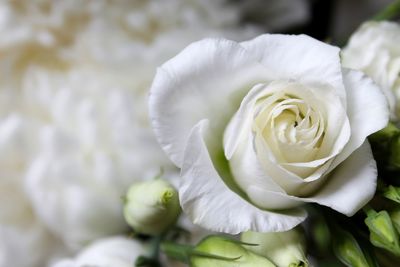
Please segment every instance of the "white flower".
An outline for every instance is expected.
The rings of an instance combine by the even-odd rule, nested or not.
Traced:
[[[62,253],[63,247],[61,242],[48,231],[47,227],[40,221],[33,211],[29,200],[23,186],[23,176],[21,172],[24,168],[30,150],[25,133],[26,123],[18,114],[11,114],[0,121],[0,199],[0,266],[3,267],[13,266],[18,267],[38,267],[45,266],[48,261],[59,253]]]
[[[24,80],[26,84],[22,89],[27,93],[32,116],[36,111],[38,119],[41,113],[47,116],[46,120],[37,121],[38,126],[39,146],[27,174],[26,186],[36,211],[47,225],[65,241],[70,248],[78,249],[88,242],[106,235],[117,234],[127,229],[122,214],[123,203],[122,198],[131,182],[153,177],[163,165],[168,170],[169,164],[159,149],[149,128],[142,125],[142,112],[135,107],[134,94],[117,79],[101,76],[98,72],[77,68],[68,72],[56,72],[41,68],[28,71]]]
[[[342,69],[339,57],[339,49],[306,36],[264,35],[247,42],[239,43],[223,39],[207,39],[192,44],[175,57],[159,68],[151,89],[149,106],[153,127],[160,143],[169,157],[181,170],[182,179],[179,190],[181,206],[194,222],[208,229],[232,234],[250,230],[261,232],[288,230],[301,222],[307,215],[298,207],[306,202],[315,202],[332,208],[350,217],[374,195],[376,184],[376,166],[366,136],[386,126],[388,119],[387,103],[379,88],[360,72]]]
[[[59,261],[52,265],[52,267],[80,267],[84,266],[99,267],[130,267],[134,266],[135,260],[141,255],[148,253],[148,249],[146,246],[135,240],[126,238],[124,237],[116,236],[109,238],[98,240],[83,250],[73,259],[67,259]]]
[[[391,119],[397,121],[400,117],[400,49],[399,45],[400,41],[400,25],[395,22],[366,22],[352,35],[347,45],[342,51],[343,66],[363,71],[373,79],[382,89],[389,103],[391,114]]]

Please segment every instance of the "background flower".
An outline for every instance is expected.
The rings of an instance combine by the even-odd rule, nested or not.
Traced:
[[[363,71],[371,77],[382,89],[389,103],[391,112],[391,119],[397,121],[400,115],[400,108],[398,104],[400,97],[400,49],[398,45],[400,41],[400,25],[393,22],[367,22],[362,25],[351,37],[347,45],[342,52],[343,64],[347,67]]]
[[[52,265],[52,267],[79,267],[83,266],[106,267],[112,266],[115,267],[129,267],[133,266],[136,259],[140,256],[148,252],[148,248],[143,244],[135,240],[120,236],[116,236],[98,240],[80,252],[78,254],[74,259],[70,259],[61,260]]]
[[[64,249],[62,242],[53,235],[34,213],[29,199],[24,189],[22,177],[26,166],[25,158],[29,156],[31,145],[25,128],[26,124],[22,118],[16,114],[10,114],[3,119],[0,124],[0,149],[2,152],[0,158],[0,200],[1,204],[0,215],[0,266],[17,266],[21,267],[40,266],[44,266],[47,261],[62,254]],[[27,255],[21,258],[21,254]]]

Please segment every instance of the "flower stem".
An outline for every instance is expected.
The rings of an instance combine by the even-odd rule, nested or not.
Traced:
[[[149,255],[145,256],[142,256],[138,257],[135,263],[135,267],[161,267],[161,262],[160,264],[159,257],[160,245],[163,239],[164,239],[164,234],[156,236],[151,240],[150,247],[150,251]]]
[[[169,257],[184,263],[188,263],[190,254],[193,251],[194,247],[189,245],[185,245],[179,244],[169,241],[165,241],[161,243],[161,250]]]
[[[373,17],[372,19],[376,21],[389,20],[393,18],[394,18],[400,14],[400,0],[397,0],[390,4]]]

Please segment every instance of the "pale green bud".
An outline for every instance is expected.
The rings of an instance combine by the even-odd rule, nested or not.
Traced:
[[[400,255],[400,248],[399,244],[398,235],[394,227],[388,212],[384,210],[379,212],[373,210],[369,210],[367,214],[367,219],[366,217],[365,222],[368,227],[370,231],[370,240],[372,244],[378,247],[383,248],[397,255]]]
[[[190,266],[193,267],[275,267],[275,265],[266,258],[251,252],[248,248],[254,245],[240,242],[240,241],[221,236],[209,236],[201,241],[190,254]]]
[[[398,203],[400,203],[400,189],[399,187],[395,187],[391,185],[390,186],[386,188],[383,194],[384,196],[385,197],[389,199]]]
[[[364,253],[356,240],[349,232],[339,229],[337,229],[334,235],[333,240],[334,240],[333,244],[333,248],[336,256],[341,262],[347,266],[352,267],[366,267],[370,266],[370,267],[374,266],[373,261],[366,257]]]
[[[164,180],[160,179],[141,182],[134,184],[130,187],[126,196],[126,202],[124,208],[124,217],[128,224],[133,227],[136,232],[152,235],[158,235],[164,232],[175,223],[181,211],[178,194],[175,188],[170,184]]]
[[[305,255],[305,247],[302,235],[298,228],[284,232],[266,233],[248,232],[242,233],[241,238],[242,241],[247,243],[258,244],[258,246],[249,247],[249,250],[259,255],[266,257],[279,267],[290,267],[309,266],[308,262]]]

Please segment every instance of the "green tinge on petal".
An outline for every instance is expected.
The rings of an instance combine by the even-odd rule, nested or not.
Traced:
[[[209,236],[200,242],[192,253],[190,259],[191,267],[275,267],[275,265],[267,259],[248,250],[236,240],[221,236]]]

